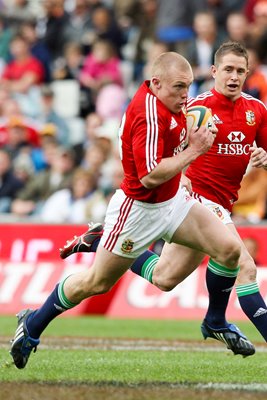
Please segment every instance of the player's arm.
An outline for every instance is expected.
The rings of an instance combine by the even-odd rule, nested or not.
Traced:
[[[151,172],[140,179],[141,183],[148,189],[152,189],[160,185],[169,180],[179,173],[185,168],[199,156],[205,153],[209,150],[212,145],[214,140],[214,136],[208,128],[202,127],[197,130],[195,128],[190,131],[189,136],[189,144],[185,150],[172,157],[165,158],[161,160]]]

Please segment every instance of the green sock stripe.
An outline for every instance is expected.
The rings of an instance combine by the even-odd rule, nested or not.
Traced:
[[[152,256],[148,258],[145,262],[142,267],[141,274],[142,277],[152,283],[152,277],[153,271],[157,262],[158,262],[159,257],[156,255],[152,255]]]
[[[210,259],[209,258],[208,266],[209,270],[215,274],[220,276],[231,277],[236,277],[239,271],[239,267],[238,267],[234,269],[230,269],[215,262],[214,260]]]
[[[257,282],[254,282],[252,283],[241,285],[236,286],[236,292],[238,297],[240,297],[252,294],[259,292],[259,288]]]
[[[65,282],[68,277],[66,279],[59,283],[58,289],[58,293],[59,299],[61,303],[62,307],[66,308],[64,309],[68,309],[72,308],[77,305],[77,304],[70,302],[65,295],[63,286]]]

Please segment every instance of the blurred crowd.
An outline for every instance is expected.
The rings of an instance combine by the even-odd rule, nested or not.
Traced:
[[[64,0],[0,0],[0,218],[17,221],[26,220],[51,223],[85,223],[89,221],[103,221],[108,201],[111,195],[119,186],[123,176],[117,143],[118,127],[125,108],[141,82],[149,77],[151,63],[158,54],[170,50],[178,51],[188,59],[193,67],[195,78],[190,95],[194,96],[214,86],[210,71],[214,53],[222,42],[229,39],[244,43],[248,49],[250,71],[244,90],[267,104],[267,0]],[[240,199],[233,211],[237,222],[248,221],[254,223],[267,218],[267,185],[266,172],[252,168],[246,174],[240,193]]]

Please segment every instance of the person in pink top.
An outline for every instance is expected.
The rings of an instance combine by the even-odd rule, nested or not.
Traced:
[[[98,40],[92,45],[92,50],[89,55],[85,59],[81,70],[80,77],[80,81],[83,86],[96,92],[103,86],[110,83],[116,83],[122,86],[122,76],[120,66],[120,59],[116,54],[113,45],[109,41],[105,40]]]

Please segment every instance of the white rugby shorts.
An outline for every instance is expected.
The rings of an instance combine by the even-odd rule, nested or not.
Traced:
[[[197,201],[191,197],[184,187],[178,190],[175,197],[165,202],[153,204],[139,201],[128,198],[121,189],[117,190],[112,197],[107,210],[104,227],[104,233],[101,239],[100,244],[106,249],[117,255],[129,258],[136,258],[146,250],[155,241],[161,238],[170,243],[174,233],[183,221],[191,208]]]
[[[231,218],[231,214],[229,210],[225,209],[223,206],[200,195],[196,193],[195,192],[192,196],[214,213],[225,225],[233,222]]]

